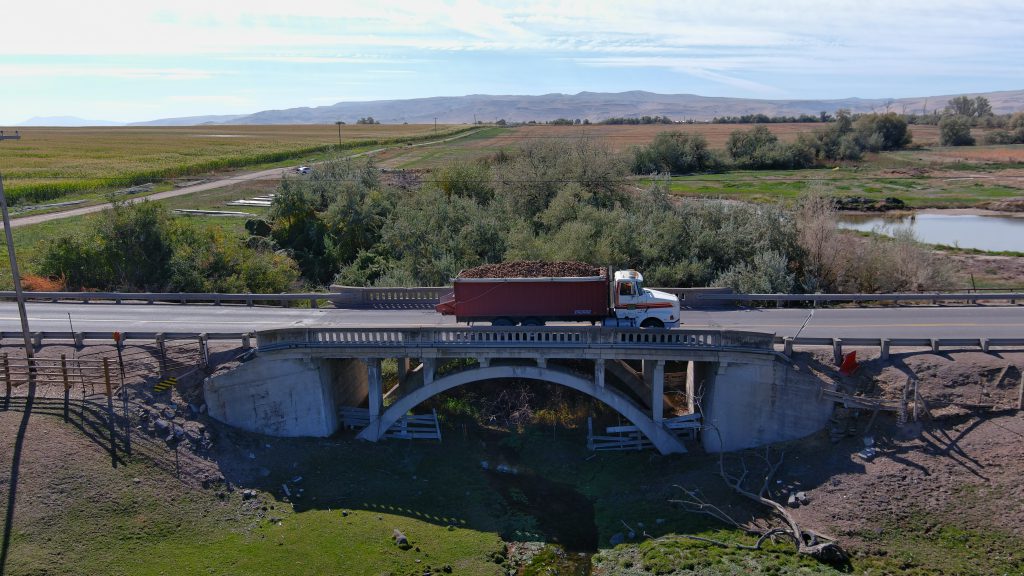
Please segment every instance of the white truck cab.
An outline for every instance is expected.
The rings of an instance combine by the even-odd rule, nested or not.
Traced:
[[[643,276],[635,270],[615,271],[612,287],[613,291],[612,299],[614,315],[605,325],[628,326],[650,328],[677,328],[680,324],[680,307],[678,298],[671,294],[649,289],[643,287]]]

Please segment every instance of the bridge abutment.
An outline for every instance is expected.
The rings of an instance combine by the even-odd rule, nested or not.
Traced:
[[[368,396],[368,371],[365,363],[356,359],[280,358],[259,356],[229,371],[209,378],[204,385],[205,400],[211,417],[230,425],[248,431],[276,436],[294,437],[299,436],[326,437],[337,431],[339,425],[337,410],[340,405],[360,405]],[[376,369],[379,375],[379,360]]]

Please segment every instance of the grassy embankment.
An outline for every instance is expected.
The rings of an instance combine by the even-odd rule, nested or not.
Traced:
[[[32,416],[22,457],[17,512],[7,568],[9,574],[347,574],[422,574],[427,567],[451,566],[454,575],[503,575],[503,540],[552,539],[552,516],[542,511],[560,503],[531,485],[530,478],[568,487],[592,503],[599,552],[593,560],[603,574],[838,574],[837,569],[792,554],[788,545],[770,545],[762,553],[720,548],[674,536],[686,533],[731,542],[751,542],[748,536],[696,514],[688,514],[667,504],[678,492],[672,485],[704,482],[707,496],[721,502],[730,498],[714,476],[715,459],[700,456],[654,457],[647,453],[587,453],[579,433],[560,429],[556,440],[550,428],[521,435],[463,437],[447,428],[444,445],[393,441],[373,445],[349,440],[290,440],[220,432],[215,435],[216,452],[206,462],[183,454],[183,469],[218,465],[235,489],[205,488],[175,478],[173,456],[158,439],[135,438],[136,454],[128,465],[112,468],[101,433],[91,441],[72,424],[62,423],[57,412]],[[1020,537],[1000,532],[957,529],[955,517],[921,513],[897,525],[869,521],[860,537],[885,554],[857,554],[851,567],[854,573],[965,574],[1012,573]],[[20,411],[0,412],[0,475],[7,479]],[[495,462],[509,455],[521,472],[510,488],[504,478],[481,469],[480,460]],[[622,523],[643,527],[652,539],[610,547],[610,536],[624,531]],[[549,550],[526,573],[546,574],[545,566],[561,564],[558,555]],[[413,549],[402,552],[391,541],[395,527],[409,536]],[[284,481],[304,488],[303,495],[287,503],[280,486]],[[242,498],[245,487],[259,492],[253,501]],[[589,516],[571,517],[585,531]]]
[[[436,132],[432,125],[355,125],[342,127],[342,143],[338,144],[337,128],[332,125],[283,126],[118,127],[114,128],[34,128],[23,130],[21,140],[5,142],[0,166],[9,201],[14,204],[85,198],[108,191],[144,183],[180,178],[192,178],[244,167],[272,167],[286,165],[297,159],[312,161],[338,150],[353,152],[365,151],[373,147],[424,141],[476,129],[472,126],[442,126]]]

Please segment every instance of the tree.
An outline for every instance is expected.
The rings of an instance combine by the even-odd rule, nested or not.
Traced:
[[[969,118],[976,115],[976,104],[975,100],[967,96],[958,96],[948,101],[946,109],[951,114]]]
[[[905,118],[893,112],[883,114],[867,114],[860,117],[854,122],[854,127],[861,142],[870,150],[874,152],[881,150],[893,150],[905,147],[911,142],[912,136]]]
[[[987,98],[979,96],[974,99],[975,105],[975,115],[980,118],[992,115],[992,108]]]
[[[944,146],[970,146],[975,144],[975,140],[970,131],[970,121],[966,116],[958,115],[945,115],[939,123],[940,133],[940,143]]]

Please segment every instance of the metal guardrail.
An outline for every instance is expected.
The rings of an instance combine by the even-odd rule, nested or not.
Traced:
[[[810,302],[816,304],[823,302],[896,302],[929,302],[936,303],[946,301],[974,303],[981,301],[1006,301],[1015,305],[1017,300],[1024,300],[1024,292],[999,292],[995,293],[965,292],[946,293],[936,292],[931,293],[864,294],[701,294],[697,296],[698,300],[721,302],[775,302],[778,306],[785,302]]]
[[[338,347],[393,348],[501,348],[535,346],[546,348],[603,348],[622,347],[744,349],[773,350],[773,334],[724,330],[652,330],[594,327],[582,327],[532,327],[528,328],[506,327],[431,328],[311,328],[266,330],[257,333],[257,348],[262,351],[292,348]]]
[[[112,292],[25,292],[26,299],[37,301],[74,301],[86,303],[97,301],[152,304],[158,302],[186,304],[219,304],[233,303],[251,306],[264,303],[277,303],[285,307],[289,302],[308,302],[311,308],[317,308],[320,301],[327,301],[340,308],[406,309],[433,307],[443,296],[451,291],[450,287],[381,288],[332,286],[332,293],[291,293],[269,294],[234,293],[134,293]],[[875,294],[738,294],[723,288],[654,288],[678,296],[682,306],[691,308],[738,302],[775,302],[778,307],[787,302],[809,302],[815,304],[826,302],[932,302],[954,302],[977,303],[981,301],[1004,301],[1013,304],[1024,300],[1024,292],[979,292]],[[0,299],[15,299],[14,291],[0,291]]]

